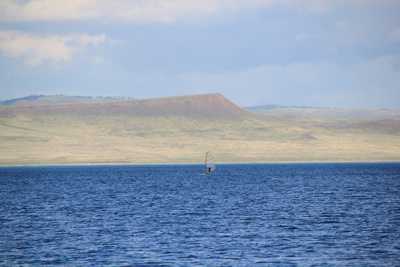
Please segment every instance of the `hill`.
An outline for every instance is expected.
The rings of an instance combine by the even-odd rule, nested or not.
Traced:
[[[262,106],[248,107],[244,109],[257,114],[262,114],[266,116],[283,116],[287,118],[304,119],[319,119],[324,120],[328,119],[339,120],[369,120],[392,119],[400,119],[400,110],[392,109],[357,109],[343,108],[321,107],[293,106],[266,105]]]
[[[48,114],[59,115],[66,114],[78,116],[102,116],[123,115],[152,117],[167,116],[174,116],[217,119],[218,118],[236,118],[244,116],[248,113],[230,101],[220,94],[206,94],[200,95],[159,98],[141,100],[110,98],[64,97],[57,97],[53,96],[49,97],[42,96],[36,97],[22,98],[18,100],[13,100],[13,106],[0,107],[0,116],[14,116],[28,114],[35,115]],[[10,104],[10,101],[5,102]]]
[[[29,96],[0,101],[0,106],[21,106],[44,105],[58,105],[62,104],[83,103],[93,103],[112,102],[116,102],[125,100],[129,100],[132,98],[112,97],[101,97],[79,96],[52,95],[29,95]]]
[[[385,133],[400,134],[400,110],[390,109],[357,109],[314,107],[288,106],[262,106],[245,108],[249,111],[262,116],[267,120],[281,119],[289,123],[300,124],[312,124],[315,126],[342,132],[354,130],[363,131],[367,134],[370,133]]]
[[[217,162],[341,161],[400,161],[400,119],[399,112],[394,110],[351,110],[304,107],[286,107],[276,106],[265,108],[240,108],[220,94],[203,95],[172,97],[142,100],[110,98],[106,100],[95,98],[78,98],[42,96],[38,98],[20,100],[0,105],[0,164],[93,163],[108,163],[112,162],[135,163],[202,162],[205,151],[212,151]]]

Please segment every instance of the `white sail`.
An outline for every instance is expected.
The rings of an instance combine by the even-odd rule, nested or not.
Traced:
[[[206,174],[210,174],[212,172],[216,170],[216,166],[212,161],[213,158],[210,152],[206,152],[205,159],[205,170]]]

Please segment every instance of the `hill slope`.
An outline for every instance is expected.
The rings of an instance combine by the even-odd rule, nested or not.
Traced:
[[[205,151],[212,151],[217,162],[314,161],[361,161],[382,160],[387,161],[400,160],[400,118],[395,110],[381,113],[374,111],[357,111],[358,116],[350,116],[343,110],[323,111],[313,108],[273,108],[272,111],[254,113],[242,109],[219,94],[161,98],[144,100],[92,101],[54,101],[50,104],[34,101],[24,100],[24,104],[0,105],[0,164],[55,163],[95,163],[118,162],[131,163],[202,162]]]
[[[143,116],[178,116],[217,119],[215,118],[237,118],[249,113],[234,104],[220,94],[206,94],[202,95],[186,96],[139,100],[119,100],[111,97],[108,101],[92,99],[89,102],[86,98],[70,97],[66,97],[49,100],[42,99],[40,102],[36,97],[31,101],[25,99],[21,101],[17,101],[15,105],[3,107],[0,106],[0,116],[14,116],[26,114],[36,115],[47,114],[66,114],[78,116],[105,116],[120,115]]]
[[[131,98],[111,97],[100,97],[78,96],[52,95],[29,95],[29,96],[0,101],[0,106],[16,106],[49,105],[71,104],[76,103],[93,103],[112,102],[116,102],[126,100],[131,100]]]

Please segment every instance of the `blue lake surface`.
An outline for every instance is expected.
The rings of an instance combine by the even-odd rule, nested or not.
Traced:
[[[316,164],[220,165],[214,174],[207,176],[202,174],[203,166],[198,165],[172,166],[91,166],[43,167],[0,167],[0,266],[26,265],[107,266],[400,266],[400,164],[382,164]]]

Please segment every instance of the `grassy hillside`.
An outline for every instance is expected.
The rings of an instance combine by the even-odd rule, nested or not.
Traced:
[[[372,111],[362,111],[362,115],[369,112],[375,115],[351,116],[342,110],[327,111],[321,112],[298,108],[292,111],[280,107],[256,113],[243,110],[219,94],[145,100],[134,100],[105,103],[81,103],[50,105],[0,106],[0,164],[55,163],[106,163],[110,162],[133,163],[202,162],[205,151],[212,151],[216,160],[220,162],[316,161],[351,161],[400,160],[400,116],[395,110],[384,114]]]

